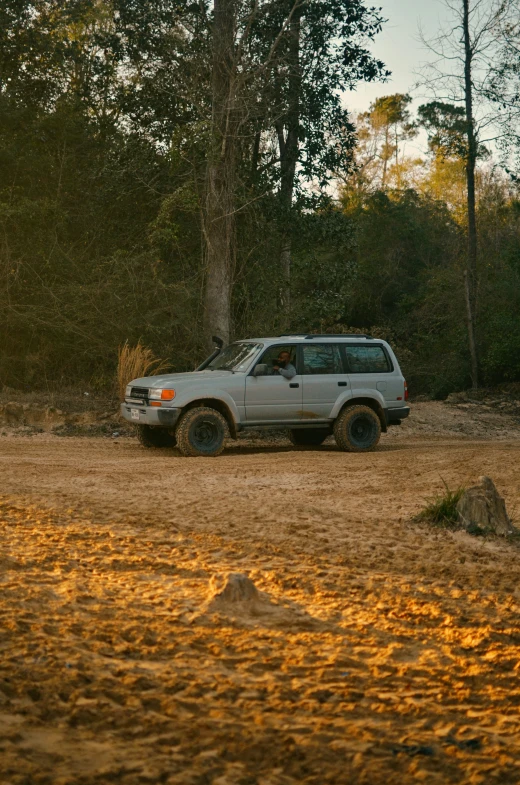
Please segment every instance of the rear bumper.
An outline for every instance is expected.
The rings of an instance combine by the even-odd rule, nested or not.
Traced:
[[[385,413],[386,421],[387,425],[396,425],[400,424],[402,420],[408,417],[410,413],[410,406],[404,406],[402,407],[385,409]]]
[[[125,402],[121,404],[120,411],[124,419],[133,424],[138,425],[143,425],[158,426],[170,428],[175,426],[181,411],[180,409],[172,408],[153,407],[135,404],[130,404]],[[132,418],[132,411],[136,411],[140,414],[138,419]]]

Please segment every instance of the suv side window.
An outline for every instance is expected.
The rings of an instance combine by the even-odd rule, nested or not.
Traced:
[[[303,374],[309,375],[313,374],[342,374],[344,373],[339,346],[334,344],[312,344],[302,346],[303,364]]]
[[[365,346],[345,345],[345,352],[349,369],[349,373],[382,373],[392,371],[392,367],[382,345]]]
[[[290,363],[297,368],[297,363],[296,359],[297,355],[297,347],[293,345],[279,345],[281,344],[268,347],[258,361],[258,363],[267,364],[269,369],[268,374],[271,375],[275,374],[274,368],[274,364],[281,352],[288,352],[290,355]]]

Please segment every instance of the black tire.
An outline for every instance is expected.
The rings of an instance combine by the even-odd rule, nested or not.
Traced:
[[[175,436],[169,433],[165,428],[149,426],[150,425],[137,425],[137,438],[141,445],[147,448],[170,448],[175,447],[176,443]]]
[[[224,450],[224,441],[227,431],[227,424],[224,416],[214,409],[207,407],[196,407],[189,410],[182,415],[176,429],[177,446],[182,455],[188,457],[204,456],[209,457],[218,455]]]
[[[335,421],[333,430],[336,443],[341,450],[352,452],[366,452],[374,449],[379,441],[381,433],[381,424],[378,416],[370,407],[362,405],[354,405],[343,410]]]
[[[325,428],[323,429],[307,429],[301,428],[299,429],[291,429],[289,432],[289,438],[293,445],[298,446],[320,446],[330,434],[330,429]]]

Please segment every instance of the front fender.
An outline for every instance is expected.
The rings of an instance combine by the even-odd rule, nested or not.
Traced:
[[[338,398],[331,412],[331,418],[336,418],[343,407],[347,402],[358,399],[372,399],[380,406],[383,411],[385,410],[385,399],[377,390],[371,389],[356,389],[355,392],[348,390],[342,393]]]
[[[175,398],[175,407],[184,408],[193,403],[199,401],[210,401],[214,400],[225,404],[230,411],[235,424],[241,424],[241,418],[240,413],[235,401],[227,391],[218,389],[212,389],[211,392],[200,389],[198,391],[194,391],[190,394],[186,393]]]

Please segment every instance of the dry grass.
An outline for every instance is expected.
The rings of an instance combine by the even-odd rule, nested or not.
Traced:
[[[128,383],[134,379],[145,376],[156,374],[167,369],[169,365],[167,361],[155,357],[151,349],[147,348],[139,340],[138,344],[132,348],[127,341],[119,348],[118,355],[117,382],[117,387],[120,400],[124,400],[125,389]]]

